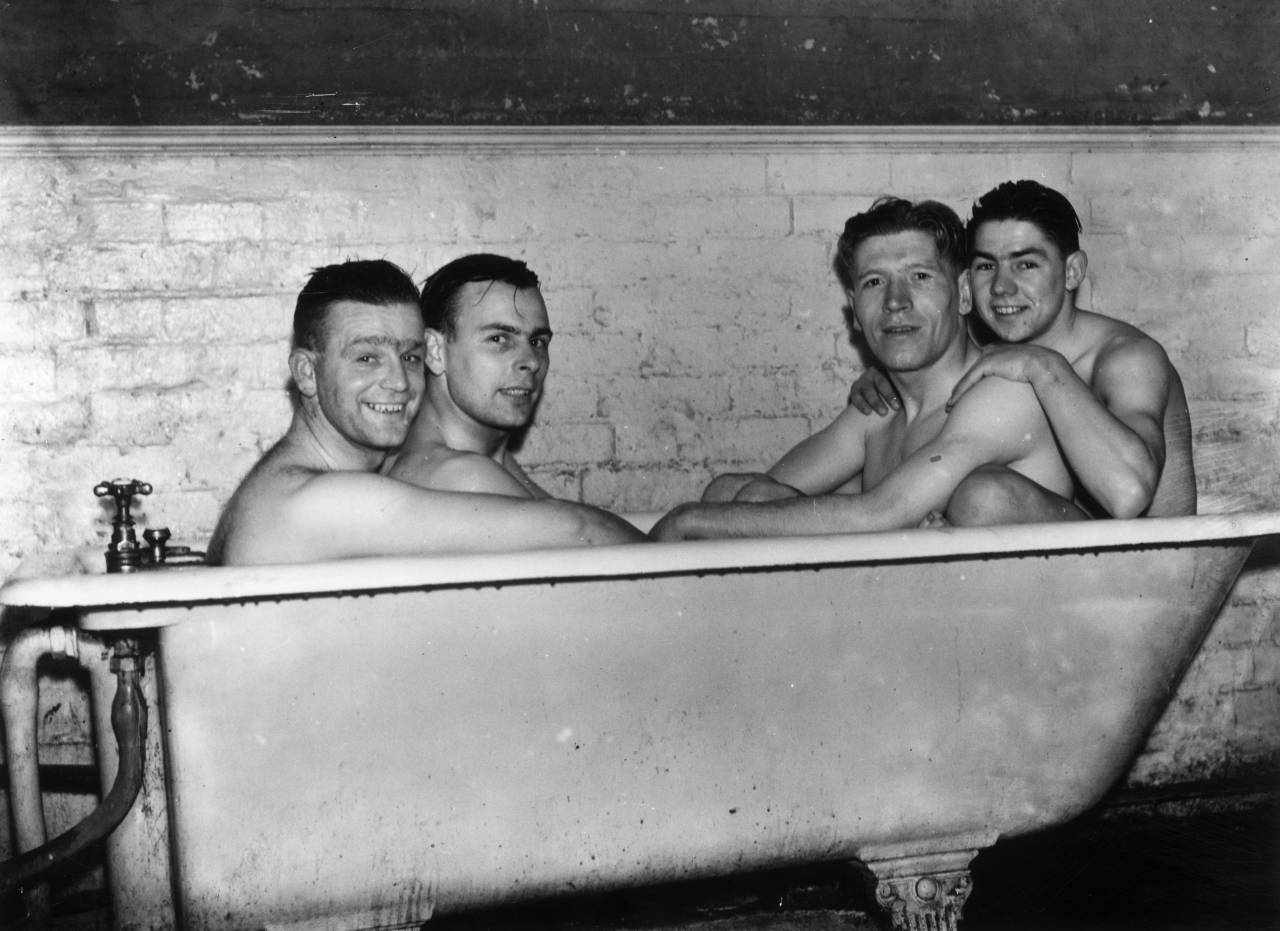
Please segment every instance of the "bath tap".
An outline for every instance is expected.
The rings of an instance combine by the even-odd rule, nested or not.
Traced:
[[[118,478],[104,481],[94,487],[94,494],[99,497],[113,497],[116,510],[112,523],[112,537],[105,554],[107,573],[124,573],[137,571],[142,566],[142,554],[134,529],[135,524],[130,511],[133,496],[152,494],[152,485],[133,479]]]
[[[149,528],[142,533],[146,546],[139,545],[135,531],[135,523],[130,511],[133,496],[152,494],[152,485],[135,479],[118,478],[99,483],[93,490],[97,497],[111,497],[114,501],[116,509],[112,524],[112,537],[105,553],[107,573],[131,573],[140,569],[185,563],[203,563],[205,554],[185,546],[167,546],[171,533],[167,527]]]

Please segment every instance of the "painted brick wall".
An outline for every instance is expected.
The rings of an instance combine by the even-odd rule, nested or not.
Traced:
[[[202,540],[237,481],[288,424],[285,353],[292,300],[311,267],[351,257],[388,257],[421,277],[458,254],[485,248],[524,258],[543,278],[555,336],[547,398],[521,455],[536,477],[557,493],[619,510],[659,510],[691,497],[720,469],[764,466],[836,413],[860,365],[842,317],[842,297],[828,266],[842,220],[882,193],[938,197],[965,212],[972,197],[1008,177],[1035,177],[1066,192],[1081,211],[1091,263],[1084,303],[1139,325],[1162,341],[1184,377],[1191,400],[1204,511],[1274,505],[1280,448],[1280,200],[1276,131],[1103,131],[1020,133],[902,129],[881,131],[319,132],[2,132],[0,149],[0,578],[33,554],[106,542],[108,512],[90,491],[100,479],[132,475],[156,486],[137,512],[143,526],[168,525],[179,539]],[[1130,778],[1144,785],[1239,774],[1267,764],[1280,749],[1280,552],[1255,557]]]

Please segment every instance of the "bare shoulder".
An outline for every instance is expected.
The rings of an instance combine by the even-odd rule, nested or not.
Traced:
[[[235,564],[250,561],[265,539],[290,532],[291,505],[301,490],[322,473],[297,465],[279,445],[266,454],[243,480],[223,510],[209,546],[209,560],[216,564]]]
[[[391,545],[388,537],[396,532],[396,520],[412,513],[413,496],[427,494],[409,485],[370,471],[319,471],[286,463],[283,467],[248,478],[226,510],[211,548],[220,564],[235,565],[302,562],[374,554],[385,543],[388,554],[404,548]]]
[[[1094,369],[1117,364],[1143,363],[1165,367],[1170,365],[1166,352],[1159,342],[1139,328],[1126,322],[1098,313],[1081,311],[1078,318],[1087,346],[1094,356]]]
[[[457,450],[440,443],[436,443],[408,454],[402,453],[387,474],[391,477],[425,488],[440,491],[501,494],[527,497],[531,492],[522,485],[517,476],[492,458],[476,452]]]

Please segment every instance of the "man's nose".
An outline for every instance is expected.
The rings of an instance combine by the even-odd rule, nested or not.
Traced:
[[[1012,294],[1016,289],[1016,284],[1008,270],[1000,266],[997,266],[992,281],[992,292],[996,294],[1005,295]]]
[[[403,391],[409,389],[410,379],[406,361],[396,358],[384,367],[384,372],[382,382],[383,387],[397,391]]]
[[[534,347],[526,344],[517,358],[517,368],[521,371],[537,372],[541,368],[542,361]]]
[[[893,311],[905,309],[911,305],[910,290],[904,281],[891,280],[886,290],[885,305],[886,309]]]

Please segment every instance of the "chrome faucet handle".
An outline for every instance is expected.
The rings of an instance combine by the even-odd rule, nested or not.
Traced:
[[[94,487],[94,494],[99,497],[113,497],[116,507],[116,520],[132,522],[129,511],[133,497],[141,495],[150,495],[153,487],[148,483],[132,479],[117,478],[101,482]]]
[[[152,494],[152,485],[133,479],[118,478],[99,483],[94,489],[94,494],[99,497],[110,497],[115,501],[116,512],[113,519],[111,541],[106,552],[107,572],[131,572],[137,569],[141,561],[138,543],[134,531],[134,522],[130,509],[133,497]]]

